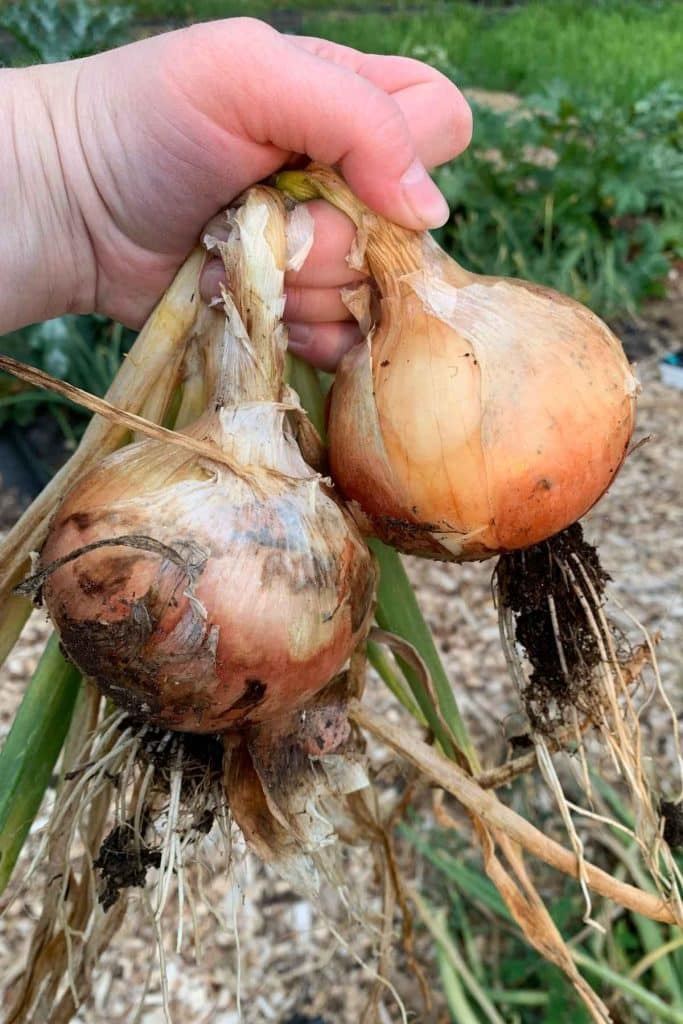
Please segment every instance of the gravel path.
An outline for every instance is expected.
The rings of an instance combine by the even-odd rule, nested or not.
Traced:
[[[223,855],[212,838],[206,845],[205,898],[198,905],[198,931],[205,946],[197,964],[188,940],[180,955],[168,955],[170,997],[174,1022],[238,1024],[238,990],[244,1022],[274,1021],[285,1024],[298,1012],[317,1024],[357,1024],[372,980],[349,951],[340,946],[323,918],[325,911],[351,939],[353,955],[366,956],[371,946],[370,936],[344,922],[337,903],[326,893],[321,909],[298,897],[248,857],[238,856],[235,871],[239,889],[225,872]],[[659,668],[675,707],[683,707],[683,600],[681,592],[683,557],[683,395],[659,382],[656,352],[674,343],[683,322],[683,301],[666,306],[650,320],[650,353],[637,368],[644,390],[639,407],[637,439],[650,434],[651,440],[631,454],[609,495],[586,520],[586,535],[600,547],[604,564],[614,578],[612,589],[627,608],[651,631],[662,631]],[[518,709],[499,649],[497,622],[490,598],[491,565],[445,566],[408,559],[408,567],[446,663],[459,703],[480,741],[487,765],[505,759],[504,721]],[[99,970],[93,1004],[76,1019],[89,1024],[131,1020],[140,1001],[153,944],[152,933],[139,898],[135,897],[126,922]],[[38,912],[40,885],[37,878],[0,921],[0,977],[8,987],[19,973],[33,919]],[[43,615],[35,613],[20,644],[0,673],[3,699],[0,715],[0,738],[6,733],[27,679],[34,667],[47,631]],[[371,858],[362,846],[346,853],[348,876],[361,891],[373,892]],[[449,1018],[421,1015],[416,986],[399,959],[393,978],[407,1005],[423,1021]],[[672,756],[663,709],[653,704],[646,723],[664,758]],[[154,971],[140,1019],[145,1024],[163,1024],[158,973]],[[377,681],[369,683],[368,699],[391,715],[397,714]],[[382,1022],[400,1020],[395,1001],[387,992],[377,1018]],[[366,904],[371,910],[377,903],[369,896]],[[34,834],[26,854],[36,845]]]

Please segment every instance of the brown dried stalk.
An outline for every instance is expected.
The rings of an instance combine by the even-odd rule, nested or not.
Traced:
[[[0,369],[5,371],[36,386],[52,391],[82,406],[118,426],[122,426],[154,440],[165,441],[194,453],[224,464],[234,472],[244,477],[244,469],[212,442],[203,441],[156,424],[72,385],[57,379],[41,371],[8,357],[0,356]]]
[[[495,793],[482,787],[478,782],[427,744],[404,729],[390,724],[382,717],[353,701],[348,708],[349,717],[361,728],[370,732],[402,757],[414,765],[434,783],[451,793],[465,808],[480,819],[488,828],[500,831],[523,848],[545,862],[573,878],[580,878],[577,858],[573,853],[545,835],[525,819],[499,801]],[[625,908],[660,922],[682,924],[673,909],[661,899],[634,886],[618,881],[606,872],[586,862],[585,875],[587,883],[592,890],[620,904]]]
[[[566,974],[597,1024],[608,1024],[611,1020],[607,1007],[577,970],[569,948],[555,924],[526,869],[520,847],[503,832],[486,827],[477,814],[469,813],[482,850],[486,873],[498,890],[510,913],[531,946],[546,959],[556,964]],[[443,807],[443,789],[434,797],[434,810],[437,823],[443,828],[460,831],[458,823]]]
[[[607,1007],[578,971],[566,944],[527,872],[519,846],[500,830],[487,828],[476,814],[471,814],[472,819],[482,848],[486,873],[504,900],[508,909],[529,943],[548,960],[556,964],[568,977],[593,1018],[599,1024],[609,1024],[611,1018]],[[497,845],[507,862],[507,868],[496,852]]]
[[[383,820],[379,810],[376,791],[371,788],[351,794],[348,799],[349,808],[362,833],[370,838],[377,860],[377,873],[382,882],[383,894],[383,923],[378,971],[380,977],[388,977],[390,962],[393,955],[393,910],[398,905],[402,920],[402,944],[408,967],[419,984],[426,1014],[431,1012],[432,1004],[429,982],[423,969],[416,959],[413,940],[413,924],[405,888],[405,882],[398,863],[394,846],[393,830],[407,805],[401,800],[398,807],[393,808],[388,819]],[[381,990],[381,983],[377,982],[364,1012],[361,1024],[374,1022],[377,1018],[372,1013]],[[414,793],[413,784],[408,784],[406,794]]]
[[[57,811],[78,783],[66,776],[48,827],[46,877],[41,916],[34,929],[26,965],[8,1013],[7,1024],[17,1024],[28,1019],[52,1019],[52,1012],[64,979],[69,978],[70,986],[62,1002],[69,1003],[72,990],[83,990],[93,960],[92,947],[103,948],[95,929],[89,939],[84,939],[94,911],[95,888],[92,877],[92,864],[87,851],[97,848],[101,841],[112,794],[110,783],[98,795],[82,821],[82,835],[87,849],[80,859],[80,873],[76,871],[70,860],[69,849],[83,809],[76,804],[69,813],[58,818]],[[93,737],[102,698],[94,687],[88,687],[73,723],[65,753],[65,767],[69,766],[70,758],[87,753],[89,739],[83,747],[83,737]],[[106,925],[105,942],[111,937],[110,929],[119,925],[122,918],[116,915]]]

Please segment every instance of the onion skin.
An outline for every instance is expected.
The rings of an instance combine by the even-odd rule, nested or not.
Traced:
[[[309,470],[309,480],[273,482],[268,493],[255,499],[252,490],[220,464],[198,467],[194,458],[161,442],[145,441],[113,454],[79,482],[62,503],[40,558],[44,567],[88,544],[121,536],[148,536],[201,565],[193,584],[184,570],[156,552],[128,546],[108,546],[83,554],[52,572],[43,587],[44,599],[67,655],[118,705],[144,720],[187,732],[219,732],[241,723],[269,720],[303,705],[340,671],[364,633],[373,607],[375,575],[371,557],[352,521]]]
[[[367,342],[346,355],[338,368],[329,405],[328,434],[332,475],[367,530],[406,552],[451,560],[480,559],[540,542],[581,518],[609,487],[627,452],[634,425],[637,384],[619,341],[599,318],[578,303],[547,288],[519,280],[476,276],[459,267],[430,236],[401,229],[366,209],[330,169],[315,164],[306,171],[283,173],[281,187],[301,176],[303,198],[320,194],[348,214],[358,226],[359,243],[380,295],[380,316]]]
[[[626,454],[634,426],[635,389],[626,361],[607,327],[577,303],[522,282],[484,279],[460,289],[457,331],[425,312],[418,298],[407,295],[401,305],[402,331],[392,331],[392,318],[383,318],[370,344],[346,356],[337,372],[329,409],[328,432],[332,475],[344,494],[372,518],[373,530],[408,552],[470,560],[529,546],[553,535],[583,516],[608,488]]]

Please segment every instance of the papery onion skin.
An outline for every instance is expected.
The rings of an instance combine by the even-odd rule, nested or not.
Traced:
[[[250,488],[220,464],[198,466],[195,458],[159,442],[143,441],[109,457],[75,487],[60,508],[40,558],[43,567],[91,543],[123,536],[150,537],[201,567],[193,584],[185,571],[161,554],[127,545],[105,546],[84,554],[51,572],[43,588],[44,599],[67,654],[116,704],[147,721],[188,732],[218,732],[242,723],[269,720],[303,705],[340,671],[362,636],[374,602],[375,572],[369,553],[352,521],[309,469],[309,479],[273,481],[267,495],[254,496]]]
[[[320,194],[348,214],[356,223],[367,266],[379,289],[380,318],[367,343],[345,355],[337,371],[329,405],[328,435],[332,476],[367,529],[405,552],[451,560],[479,559],[536,544],[583,517],[610,485],[627,452],[634,427],[637,384],[619,341],[599,318],[578,303],[547,288],[519,280],[476,276],[459,267],[429,236],[401,229],[367,210],[329,169],[315,164],[306,171],[283,173],[283,187],[301,175],[303,198]]]

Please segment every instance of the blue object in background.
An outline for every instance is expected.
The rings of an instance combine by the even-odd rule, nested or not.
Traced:
[[[683,348],[676,352],[670,353],[660,360],[659,365],[661,378],[664,383],[671,387],[683,390]]]

